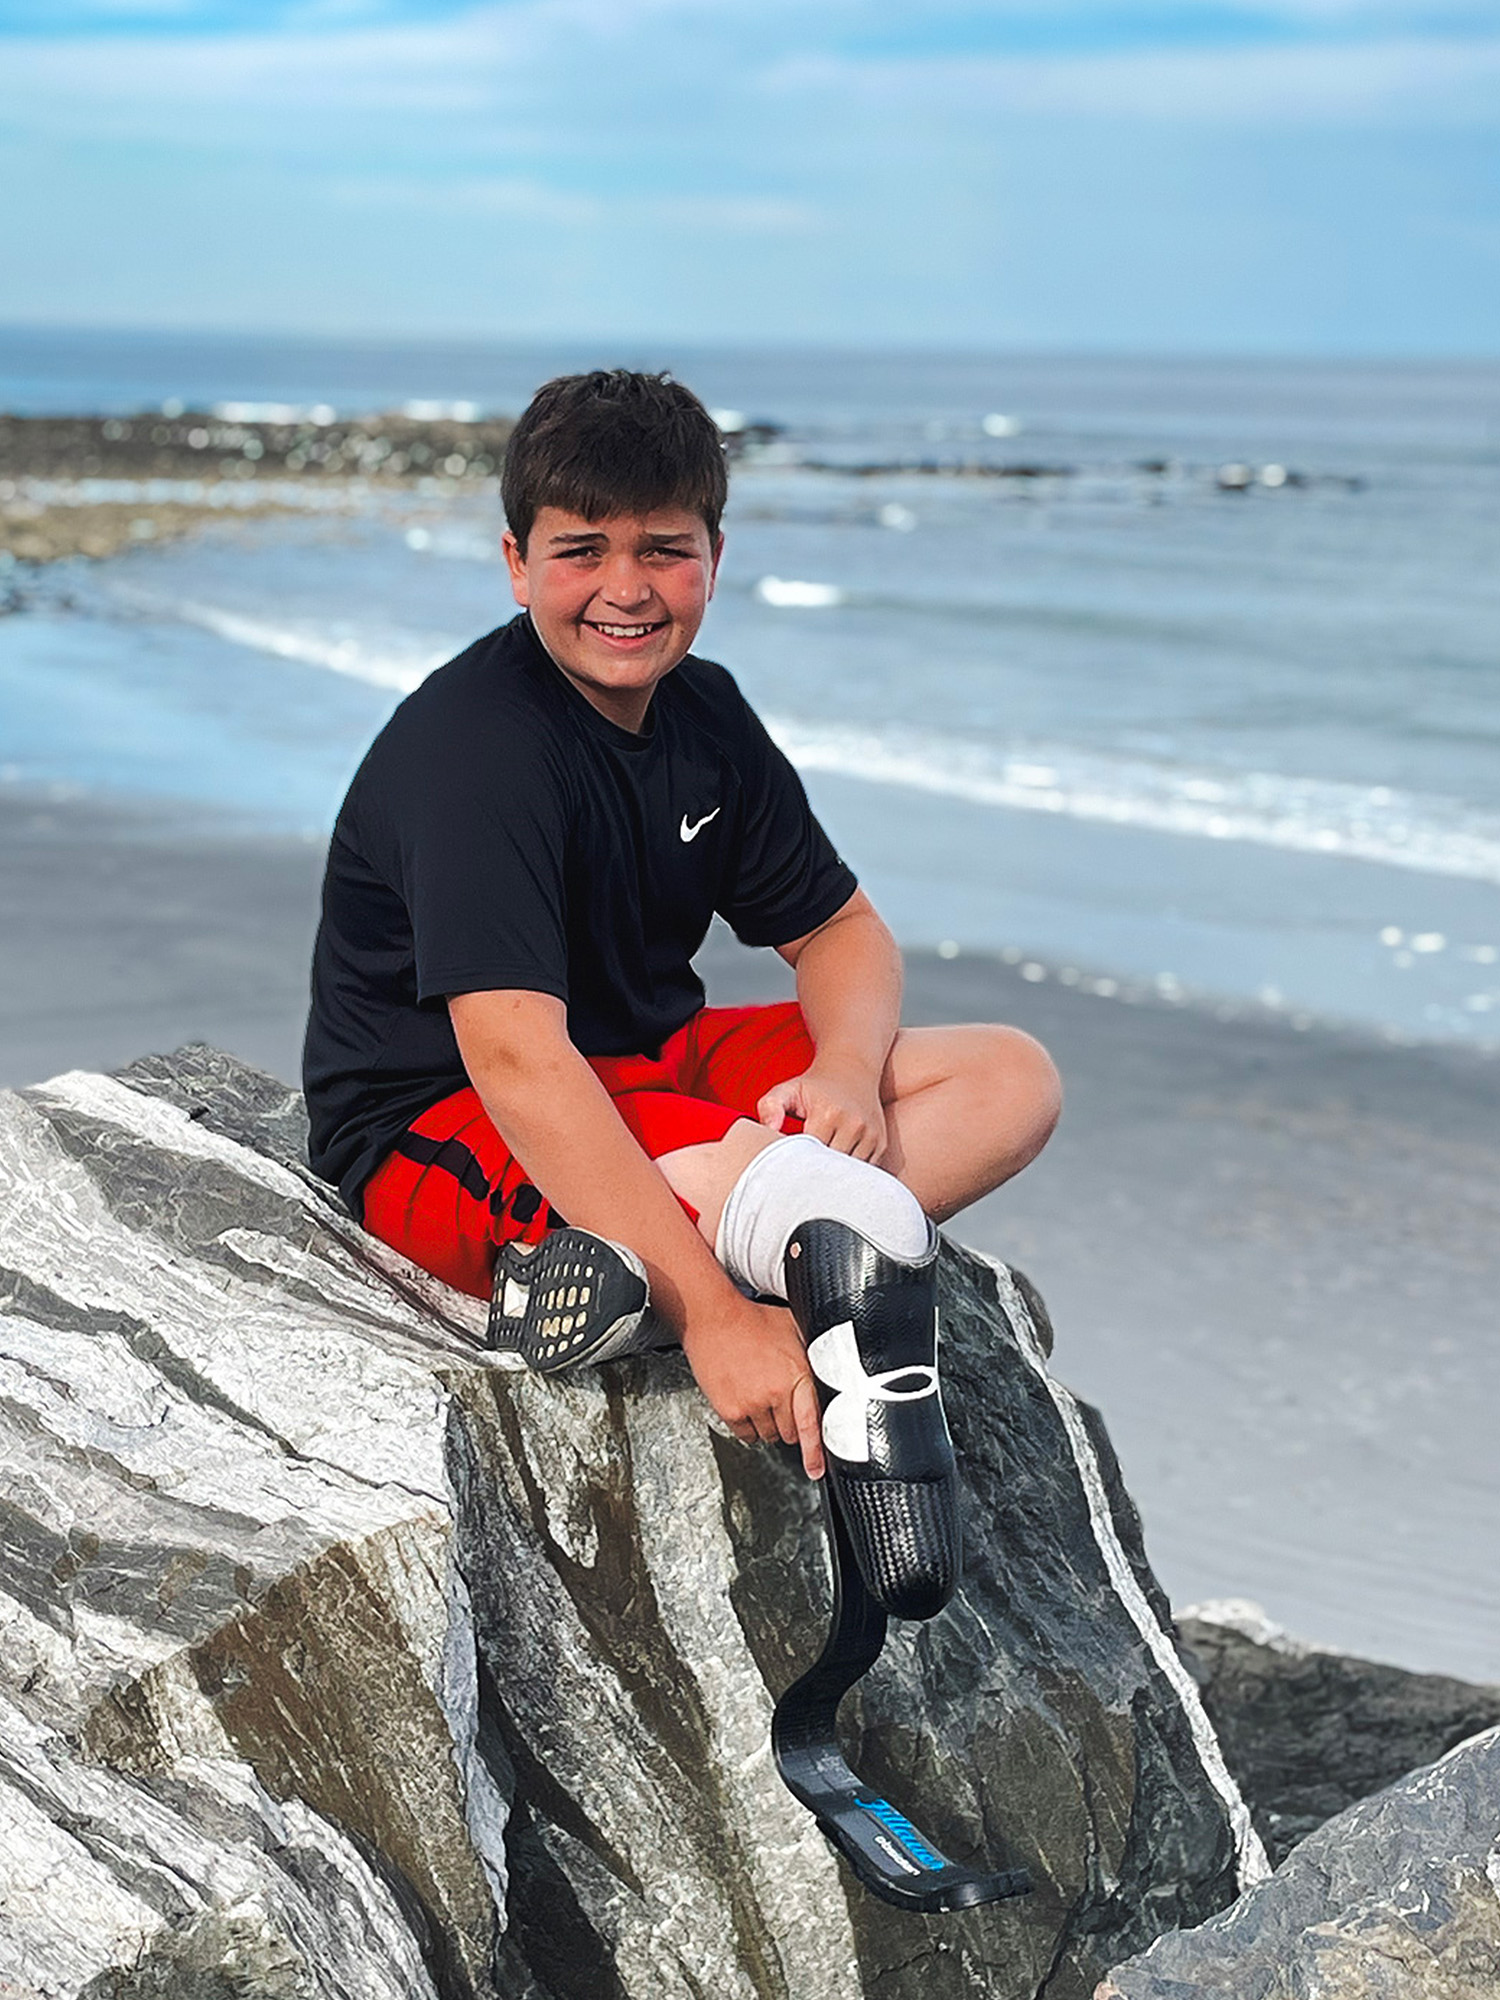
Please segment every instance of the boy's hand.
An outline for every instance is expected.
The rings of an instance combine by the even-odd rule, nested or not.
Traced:
[[[756,1111],[759,1122],[778,1132],[788,1113],[803,1118],[805,1131],[834,1150],[877,1165],[885,1154],[887,1143],[886,1119],[880,1096],[878,1075],[871,1075],[862,1065],[818,1059],[804,1073],[774,1086],[760,1098]]]
[[[681,1341],[697,1382],[713,1408],[743,1443],[778,1441],[799,1445],[808,1478],[822,1478],[824,1466],[818,1396],[799,1331],[789,1311],[739,1300],[735,1308],[702,1331],[689,1326]]]

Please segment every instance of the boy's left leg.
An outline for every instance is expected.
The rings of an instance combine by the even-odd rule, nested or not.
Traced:
[[[879,1164],[902,1180],[936,1222],[945,1220],[1018,1173],[1036,1157],[1052,1134],[1061,1110],[1061,1086],[1055,1066],[1041,1045],[1020,1030],[996,1024],[906,1029],[898,1034],[881,1083],[888,1128],[887,1152]]]
[[[745,1115],[716,1142],[657,1155],[663,1175],[699,1211],[700,1226],[733,1276],[759,1292],[786,1298],[802,1332],[823,1411],[823,1438],[833,1493],[866,1586],[889,1614],[928,1618],[949,1601],[961,1562],[954,1459],[938,1385],[936,1247],[930,1218],[944,1219],[1020,1170],[1044,1145],[1058,1116],[1059,1090],[1054,1066],[1039,1045],[1013,1029],[978,1027],[906,1031],[895,1042],[880,1084],[888,1144],[878,1165],[835,1152],[818,1142],[815,1092],[810,1133],[787,1138]],[[794,1007],[759,1018],[703,1020],[711,1056],[701,1080],[745,1113],[783,1101],[775,1086],[805,1072],[815,1057]],[[767,1048],[766,1030],[780,1026],[783,1045]]]

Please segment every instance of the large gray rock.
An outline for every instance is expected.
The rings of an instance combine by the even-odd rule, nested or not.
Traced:
[[[815,1496],[784,1456],[740,1447],[713,1422],[677,1354],[624,1363],[574,1381],[544,1381],[478,1348],[482,1313],[363,1235],[300,1164],[301,1106],[279,1086],[207,1051],[186,1051],[112,1079],[76,1073],[0,1103],[0,1510],[6,1547],[0,1654],[17,1706],[4,1723],[6,1842],[26,1852],[45,1821],[57,1862],[35,1870],[23,1905],[0,1901],[0,1990],[66,1996],[440,1993],[444,2000],[661,2000],[661,1996],[1070,2000],[1167,1927],[1196,1924],[1264,1872],[1261,1847],[1183,1666],[1101,1423],[1047,1374],[1040,1308],[1011,1273],[950,1246],[943,1261],[945,1372],[967,1486],[968,1573],[961,1599],[932,1625],[899,1630],[847,1718],[855,1763],[955,1854],[1025,1862],[1039,1884],[1029,1901],[934,1920],[900,1916],[857,1889],[776,1777],[767,1742],[772,1701],[820,1645],[828,1590]]]
[[[437,2000],[415,1936],[394,1899],[347,1837],[295,1798],[274,1801],[245,1764],[228,1757],[179,1756],[171,1773],[131,1779],[79,1760],[69,1744],[7,1700],[0,1700],[0,1988],[6,1997],[86,1994],[98,2000],[143,2000],[162,1993],[216,2000],[242,1994],[261,2000],[300,2000],[326,1994],[344,2000]]]
[[[1204,1704],[1274,1865],[1312,1830],[1357,1801],[1378,1791],[1500,1721],[1500,1689],[1350,1657],[1293,1638],[1271,1622],[1257,1605],[1230,1600],[1193,1608],[1179,1616],[1177,1631],[1200,1675]]]
[[[1228,1911],[1195,1930],[1162,1939],[1099,1986],[1097,2000],[1492,2000],[1500,1991],[1500,1729],[1490,1729],[1387,1790],[1348,1809],[1306,1838],[1271,1879],[1254,1888]]]

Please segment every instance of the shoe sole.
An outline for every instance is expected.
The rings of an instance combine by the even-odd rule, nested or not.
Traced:
[[[490,1346],[517,1351],[534,1372],[549,1373],[599,1363],[635,1349],[649,1299],[644,1265],[630,1249],[580,1230],[555,1230],[526,1263],[520,1280],[501,1263],[490,1319]]]

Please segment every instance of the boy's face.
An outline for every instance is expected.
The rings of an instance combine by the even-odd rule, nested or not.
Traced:
[[[594,521],[551,507],[539,508],[523,555],[512,533],[504,536],[504,550],[517,603],[528,609],[550,657],[605,717],[634,732],[642,726],[654,687],[689,651],[711,596],[723,539],[712,541],[702,517],[679,507]]]

